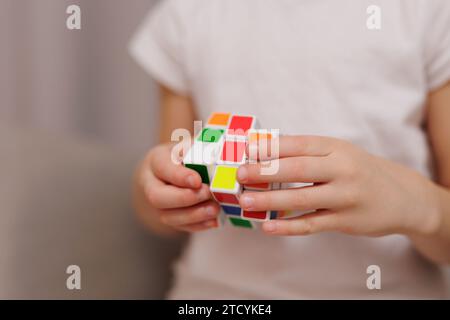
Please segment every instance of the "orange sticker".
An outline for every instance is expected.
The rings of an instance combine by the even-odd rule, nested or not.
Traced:
[[[227,126],[230,115],[229,113],[213,113],[209,119],[208,124],[211,125]]]
[[[250,133],[249,138],[249,142],[254,142],[262,140],[268,140],[272,139],[272,134],[268,133],[259,133],[253,132],[255,133]]]

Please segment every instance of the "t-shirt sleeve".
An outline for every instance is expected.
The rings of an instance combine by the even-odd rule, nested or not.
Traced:
[[[450,0],[431,0],[429,1],[425,1],[429,7],[424,37],[425,49],[425,64],[428,89],[431,91],[437,89],[450,81]]]
[[[186,78],[186,67],[184,43],[185,43],[185,30],[179,8],[181,1],[167,0],[163,0],[153,9],[141,25],[131,41],[129,49],[132,56],[156,81],[183,95],[188,93],[188,86]]]

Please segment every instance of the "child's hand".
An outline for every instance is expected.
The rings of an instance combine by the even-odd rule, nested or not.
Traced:
[[[314,182],[313,186],[296,189],[261,192],[245,192],[240,199],[241,206],[248,210],[319,210],[315,213],[288,220],[275,220],[264,223],[263,228],[267,233],[277,235],[303,235],[326,231],[337,231],[357,235],[379,236],[393,233],[416,234],[430,234],[437,232],[440,222],[439,212],[433,183],[412,170],[400,165],[369,154],[361,149],[347,142],[331,138],[307,136],[280,137],[280,158],[278,174],[272,175],[260,175],[260,164],[250,164],[242,166],[238,172],[238,178],[241,183],[280,182]]]
[[[181,231],[192,232],[204,230],[217,226],[216,218],[220,209],[217,203],[213,200],[207,185],[202,184],[201,179],[198,173],[183,166],[172,162],[171,157],[171,145],[160,145],[151,150],[141,166],[137,174],[137,185],[144,197],[146,202],[146,207],[154,210],[140,210],[142,215],[151,215],[165,225]],[[146,220],[153,220],[149,218],[142,217]]]

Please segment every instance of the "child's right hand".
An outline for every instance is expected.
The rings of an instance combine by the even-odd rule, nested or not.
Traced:
[[[135,182],[135,203],[141,218],[155,229],[167,229],[173,229],[186,232],[194,232],[217,227],[217,218],[220,208],[218,204],[213,200],[208,186],[202,183],[200,175],[196,172],[172,161],[171,156],[172,145],[164,144],[152,149],[148,154],[137,171]]]

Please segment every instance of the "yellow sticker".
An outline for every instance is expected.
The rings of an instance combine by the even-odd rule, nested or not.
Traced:
[[[236,182],[236,178],[238,167],[218,166],[217,165],[212,185],[213,188],[218,189],[234,190],[235,188]]]

